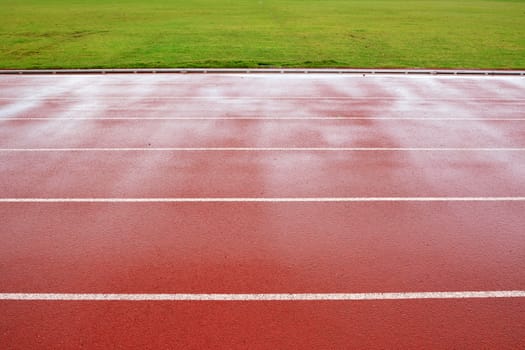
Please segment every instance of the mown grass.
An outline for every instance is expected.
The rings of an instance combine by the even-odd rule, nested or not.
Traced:
[[[0,68],[68,68],[155,67],[365,67],[476,68],[525,69],[525,1],[483,1],[473,0],[451,1],[283,0],[83,0],[0,0]]]

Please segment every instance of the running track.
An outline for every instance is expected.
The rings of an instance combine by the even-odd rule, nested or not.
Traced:
[[[116,75],[0,75],[0,342],[5,349],[212,348],[520,348],[525,341],[525,77],[475,76],[304,74],[120,74]]]

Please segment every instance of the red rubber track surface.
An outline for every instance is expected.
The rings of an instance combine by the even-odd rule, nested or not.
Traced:
[[[509,290],[522,289],[525,276],[522,266],[525,249],[523,235],[525,202],[517,203],[209,203],[173,203],[15,204],[0,205],[7,218],[5,224],[9,229],[1,262],[10,268],[4,272],[3,288],[6,292],[115,293],[241,293],[368,292],[482,290]]]
[[[8,152],[0,153],[1,177],[0,189],[5,197],[83,198],[126,197],[308,197],[358,197],[493,196],[497,197],[514,196],[525,196],[525,152],[461,151],[423,151],[407,152],[385,151],[372,152],[330,151],[212,151],[185,151],[181,152]]]
[[[295,348],[315,349],[382,348],[404,349],[409,348],[514,349],[522,346],[525,327],[519,317],[525,312],[524,302],[520,300],[491,300],[414,301],[368,301],[359,303],[337,302],[258,302],[237,303],[219,302],[190,303],[143,302],[139,303],[115,302],[97,303],[75,302],[34,302],[0,303],[3,312],[0,324],[4,330],[2,335],[6,348],[82,348],[151,349],[180,348],[185,349],[230,348],[248,349]]]
[[[197,148],[230,147],[238,148],[255,147],[313,147],[376,148],[380,147],[393,148],[407,147],[418,148],[492,148],[505,147],[510,148],[525,147],[525,132],[522,127],[523,120],[457,120],[446,122],[442,120],[373,120],[369,119],[345,120],[255,120],[226,120],[222,119],[208,120],[43,120],[39,121],[31,120],[10,120],[2,122],[4,127],[0,131],[0,148],[94,148],[98,147],[127,148],[146,148],[193,147]]]
[[[489,197],[525,197],[525,81],[524,77],[376,76],[314,74],[282,75],[263,74],[125,75],[0,76],[0,200],[0,220],[0,293],[347,293],[489,291],[525,291],[525,201],[488,201]],[[208,348],[520,348],[525,340],[525,297],[479,299],[331,301],[67,301],[0,300],[0,344],[7,349]],[[230,198],[445,197],[440,202],[323,202],[71,203],[69,198]],[[31,202],[32,198],[64,198],[64,203]],[[477,197],[479,201],[447,201],[446,197]]]

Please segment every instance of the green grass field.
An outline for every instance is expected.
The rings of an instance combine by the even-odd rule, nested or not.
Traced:
[[[128,0],[121,1],[89,0],[0,0],[0,69],[40,68],[183,67],[347,67],[476,68],[525,69],[525,1],[485,1],[469,0],[455,1],[257,0]]]

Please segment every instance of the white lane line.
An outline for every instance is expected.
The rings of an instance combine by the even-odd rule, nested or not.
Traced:
[[[141,101],[170,100],[234,100],[274,100],[278,101],[299,100],[341,100],[345,101],[360,100],[370,100],[407,101],[428,102],[441,101],[472,101],[487,102],[510,103],[525,103],[525,99],[521,98],[505,98],[483,97],[454,97],[414,98],[402,98],[395,96],[321,96],[317,95],[313,96],[133,96],[125,95],[121,96],[89,97],[29,97],[0,97],[0,101],[18,101],[22,100],[33,101],[83,101],[87,100],[108,101],[122,101],[128,99],[136,100],[138,97]]]
[[[58,120],[141,120],[139,121],[148,120],[307,120],[346,120],[350,121],[355,120],[406,120],[429,121],[525,121],[525,118],[475,118],[461,117],[457,118],[451,117],[14,117],[10,118],[0,118],[0,121],[35,121]]]
[[[449,292],[413,292],[391,293],[276,293],[270,294],[266,293],[256,294],[115,294],[97,293],[93,294],[87,293],[0,293],[0,300],[29,300],[52,301],[317,301],[354,301],[377,300],[402,300],[435,299],[461,299],[484,298],[518,298],[525,297],[525,291],[521,290],[513,290],[509,291],[471,291]]]
[[[525,201],[525,197],[514,197],[302,197],[298,198],[292,197],[213,197],[206,198],[204,197],[192,198],[187,197],[157,198],[0,198],[0,203],[189,203],[198,203],[207,202],[211,203],[218,202],[269,202],[273,203],[278,202],[520,202]]]
[[[237,152],[241,151],[246,152],[288,151],[312,151],[335,152],[341,151],[362,152],[391,151],[401,152],[406,151],[447,152],[455,151],[468,152],[524,152],[525,148],[400,148],[378,147],[291,147],[196,147],[192,148],[188,147],[168,147],[164,148],[152,147],[107,148],[102,148],[0,148],[0,152],[119,152],[142,151],[171,152],[196,152],[219,151],[227,152],[232,151]]]

